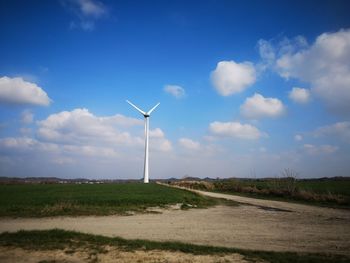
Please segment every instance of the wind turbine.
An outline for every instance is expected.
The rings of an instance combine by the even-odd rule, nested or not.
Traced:
[[[144,183],[149,183],[149,118],[151,113],[158,107],[160,103],[157,104],[151,109],[147,112],[143,111],[135,105],[129,101],[127,100],[125,101],[129,104],[144,116],[145,122],[145,148],[144,167]]]

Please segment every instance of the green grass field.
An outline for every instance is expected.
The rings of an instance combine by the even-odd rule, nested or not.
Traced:
[[[348,196],[350,197],[350,180],[326,180],[322,181],[310,180],[299,180],[298,182],[297,180],[297,185],[300,189],[312,191],[316,193],[325,194],[329,193],[341,195]]]
[[[36,217],[66,215],[99,215],[124,214],[129,211],[137,211],[142,212],[148,207],[153,207],[157,206],[164,207],[168,205],[180,203],[186,208],[191,206],[198,207],[205,207],[216,204],[215,199],[206,198],[191,192],[183,190],[171,188],[155,184],[129,183],[121,184],[33,184],[11,185],[0,185],[0,216],[23,217]]]
[[[21,231],[14,233],[0,233],[0,245],[7,247],[19,247],[31,250],[53,250],[58,249],[60,250],[69,249],[69,253],[73,253],[80,248],[86,248],[93,254],[106,253],[104,247],[109,246],[116,247],[120,249],[129,251],[140,250],[148,251],[153,250],[182,251],[180,252],[202,255],[237,253],[243,255],[245,259],[251,262],[290,263],[344,263],[350,261],[348,257],[340,255],[336,255],[321,253],[306,253],[256,251],[252,250],[221,247],[206,246],[189,244],[178,242],[160,242],[144,240],[127,240],[122,238],[114,237],[114,238],[55,229],[56,230],[34,231]]]
[[[326,194],[330,193],[332,194],[339,195],[350,196],[350,180],[338,180],[295,180],[295,187],[300,190],[309,191],[320,194]],[[246,186],[255,187],[261,189],[286,188],[286,182],[281,179],[273,179],[239,180],[239,179],[230,182],[234,183],[244,186],[242,187]],[[226,181],[229,183],[230,181]]]

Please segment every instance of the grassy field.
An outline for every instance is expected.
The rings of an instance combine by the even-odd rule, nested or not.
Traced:
[[[219,247],[205,246],[181,243],[179,242],[159,242],[143,240],[128,240],[120,238],[112,238],[55,229],[56,230],[36,231],[21,231],[14,233],[4,233],[0,234],[0,245],[7,247],[18,247],[30,250],[65,250],[69,253],[74,253],[82,248],[87,248],[91,254],[96,255],[100,253],[108,253],[103,247],[108,246],[116,247],[119,249],[131,251],[140,250],[146,251],[155,250],[180,251],[186,253],[205,255],[236,253],[243,255],[246,260],[253,262],[261,261],[275,263],[293,263],[297,262],[302,263],[326,263],[324,262],[335,263],[350,262],[350,259],[344,256],[318,253],[271,252]]]
[[[302,180],[298,180],[290,177],[291,178],[247,179],[224,179],[212,181],[191,181],[173,182],[173,183],[181,186],[203,190],[248,196],[259,198],[281,200],[293,201],[318,205],[322,205],[349,208],[350,206],[350,178],[333,178]]]
[[[308,191],[312,191],[316,193],[322,194],[326,194],[330,193],[340,195],[349,196],[350,198],[350,180],[318,180],[320,181],[314,180],[298,180],[296,183],[297,187],[304,190]]]
[[[258,189],[271,189],[278,188],[282,190],[294,187],[295,188],[302,191],[308,191],[320,194],[326,194],[330,193],[332,194],[339,195],[350,196],[350,180],[343,180],[345,179],[335,180],[328,179],[320,180],[297,180],[293,181],[289,180],[285,180],[282,178],[276,179],[263,179],[241,180],[240,179],[234,180],[221,180],[222,183],[230,184],[230,183],[242,186],[243,187],[255,187]]]
[[[183,208],[194,207],[205,207],[216,204],[217,200],[203,197],[188,191],[171,188],[155,184],[128,183],[122,184],[33,184],[11,185],[0,185],[0,216],[25,217],[36,217],[66,215],[99,215],[124,214],[129,211],[144,211],[148,207],[153,207],[158,206],[163,207],[173,204],[181,203]]]

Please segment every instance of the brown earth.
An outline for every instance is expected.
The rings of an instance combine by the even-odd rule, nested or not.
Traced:
[[[214,197],[230,199],[243,203],[239,206],[218,206],[207,209],[173,210],[166,210],[159,214],[138,214],[131,216],[106,216],[35,218],[0,218],[0,232],[9,231],[58,228],[108,236],[117,236],[129,239],[145,239],[159,241],[179,241],[188,243],[258,250],[332,253],[350,255],[350,210],[317,207],[285,202],[265,200],[222,194],[196,191],[202,194]]]
[[[66,251],[58,250],[26,250],[19,248],[12,247],[10,248],[0,247],[0,262],[5,263],[33,263],[44,262],[67,263],[98,262],[110,263],[115,262],[121,263],[136,262],[149,262],[156,263],[154,262],[181,263],[205,263],[209,262],[222,263],[226,262],[245,263],[249,261],[244,260],[242,256],[238,254],[208,255],[196,255],[179,252],[159,251],[158,250],[148,251],[136,250],[131,252],[129,251],[118,250],[117,248],[107,248],[105,253],[100,253],[92,254],[91,251],[79,250],[75,251],[65,250]]]

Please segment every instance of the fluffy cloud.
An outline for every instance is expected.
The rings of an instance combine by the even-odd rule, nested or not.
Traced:
[[[303,136],[299,134],[297,134],[294,136],[294,140],[297,141],[302,141],[303,140]]]
[[[149,136],[152,138],[163,138],[164,136],[164,132],[159,128],[154,129],[149,131]]]
[[[350,143],[350,123],[349,121],[345,121],[343,122],[338,122],[334,124],[320,127],[316,129],[313,133],[314,136],[319,137],[326,137],[331,136],[329,137],[339,138],[345,141],[346,142]]]
[[[154,129],[149,131],[150,141],[150,149],[164,152],[167,152],[172,150],[172,146],[171,142],[167,139],[166,140],[164,132],[159,128]]]
[[[142,140],[138,137],[132,137],[129,132],[119,130],[120,125],[121,126],[143,125],[142,120],[138,120],[133,118],[129,118],[121,115],[116,115],[108,117],[98,117],[89,112],[87,109],[76,109],[72,111],[65,111],[55,114],[50,115],[47,119],[38,122],[38,134],[39,138],[48,141],[60,143],[95,143],[101,144],[102,143],[127,144],[140,144]]]
[[[178,142],[180,145],[182,147],[189,150],[196,150],[200,149],[200,143],[192,140],[188,138],[180,138],[178,141]]]
[[[40,87],[35,84],[24,80],[20,77],[10,78],[5,76],[0,78],[0,102],[11,104],[24,104],[31,105],[48,106],[51,101],[46,92]]]
[[[91,113],[86,109],[76,109],[72,111],[65,111],[55,114],[50,115],[47,119],[37,122],[38,126],[38,136],[41,140],[63,144],[95,146],[101,147],[102,146],[128,146],[142,146],[144,143],[143,132],[135,135],[132,134],[130,128],[133,126],[143,126],[143,121],[138,119],[126,117],[119,114],[113,116],[103,117],[98,117]],[[150,131],[150,141],[151,139],[150,149],[158,151],[171,151],[172,147],[171,142],[166,138],[164,133],[161,129],[157,128]],[[125,130],[127,126],[129,129]]]
[[[33,122],[34,117],[33,113],[29,110],[24,110],[21,114],[21,122],[24,124],[29,124]]]
[[[240,108],[241,114],[246,117],[252,119],[257,119],[265,117],[278,117],[282,115],[285,111],[285,107],[281,101],[279,99],[275,98],[266,98],[261,95],[257,93],[256,93],[251,97],[247,98],[244,103]]]
[[[178,99],[185,97],[186,94],[184,89],[181,87],[177,85],[167,85],[164,87],[164,91],[169,94],[173,96]]]
[[[274,47],[267,41],[262,39],[261,38],[258,42],[259,53],[261,57],[266,64],[270,64],[275,62],[276,56]]]
[[[238,138],[239,139],[244,139],[253,140],[258,139],[262,137],[268,136],[264,133],[263,133],[256,128],[256,127],[249,124],[242,124],[238,122],[219,122],[218,121],[210,123],[209,129],[212,134],[217,136]]]
[[[52,114],[45,119],[37,122],[30,132],[24,132],[21,137],[15,137],[0,138],[0,172],[5,173],[5,168],[15,172],[17,176],[49,176],[47,175],[66,177],[66,176],[77,177],[81,174],[85,177],[119,178],[124,177],[134,178],[142,173],[142,166],[144,150],[144,133],[143,121],[118,114],[113,116],[106,116],[100,117],[93,114],[86,109],[75,109],[71,111],[65,111]],[[172,151],[172,145],[160,128],[150,130],[150,142],[151,160],[163,159],[164,153]],[[52,164],[61,166],[57,171],[52,169]],[[156,168],[163,165],[157,163]]]
[[[74,160],[70,157],[104,157],[116,157],[117,155],[116,151],[112,148],[108,147],[95,146],[85,145],[58,144],[46,142],[42,142],[32,138],[28,137],[10,137],[6,138],[0,139],[0,144],[1,148],[11,151],[15,153],[44,154],[52,154],[56,157],[57,155],[61,159],[70,155],[69,159]]]
[[[150,146],[150,149],[153,150],[153,149],[156,150],[163,152],[170,152],[172,149],[172,145],[170,141],[167,139],[163,138],[160,140],[155,141],[153,145]]]
[[[211,72],[211,79],[214,86],[218,93],[223,96],[228,96],[237,93],[241,92],[251,85],[255,83],[256,79],[256,72],[255,68],[253,64],[249,62],[237,63],[234,61],[222,61],[217,64],[216,69]]]
[[[291,91],[289,93],[289,98],[293,101],[297,103],[304,104],[309,102],[310,100],[310,91],[307,89],[295,87],[293,87]]]
[[[104,5],[104,4],[98,1],[88,0],[77,0],[75,1],[72,2],[76,2],[80,11],[83,15],[93,17],[98,18],[104,15],[106,15],[107,11],[107,9]]]
[[[331,154],[337,151],[338,149],[338,147],[330,145],[320,145],[320,146],[309,144],[305,144],[304,143],[303,148],[307,154],[312,155],[327,154]]]
[[[271,63],[273,56],[269,55],[269,60],[266,64],[273,64],[272,66],[283,78],[294,78],[310,84],[312,93],[324,101],[329,108],[335,112],[345,115],[350,115],[350,30],[348,29],[332,33],[324,33],[318,36],[312,45],[308,45],[304,39],[300,37],[293,41],[284,40],[275,47],[270,44],[271,50],[275,50],[275,61]],[[265,40],[264,45],[269,45]],[[263,51],[261,55],[266,57]]]
[[[102,147],[133,147],[135,146],[140,147],[144,145],[143,128],[137,130],[141,131],[132,135],[132,126],[143,126],[143,120],[131,118],[118,114],[113,116],[103,117],[98,117],[91,113],[86,109],[76,109],[72,111],[65,111],[55,114],[50,115],[47,119],[37,122],[38,126],[38,137],[42,140],[60,144],[93,146]],[[172,144],[165,136],[164,132],[161,129],[157,128],[150,131],[150,149],[153,150],[165,152],[172,150]],[[85,148],[84,152],[95,148]]]
[[[128,117],[125,116],[120,114],[116,114],[116,115],[105,117],[98,117],[103,123],[111,125],[117,125],[121,127],[129,127],[141,125],[143,124],[143,122],[142,120]],[[83,110],[88,112],[88,110],[84,109]],[[79,110],[78,108],[77,110]]]
[[[108,16],[108,9],[102,2],[95,0],[64,0],[62,2],[63,6],[75,16],[77,20],[71,21],[70,26],[71,29],[80,28],[86,31],[91,31],[95,29],[95,21],[104,17]]]
[[[69,155],[77,156],[82,157],[80,156],[89,157],[100,157],[104,158],[109,157],[107,158],[117,157],[118,155],[115,149],[108,147],[95,146],[85,145],[63,145],[61,148],[64,155],[71,154]]]
[[[58,145],[50,143],[44,143],[32,138],[28,137],[6,137],[8,138],[4,138],[0,139],[0,148],[2,148],[2,150],[9,150],[14,152],[15,153],[21,153],[42,152],[49,152],[53,153],[58,151],[59,147]]]
[[[261,38],[258,42],[258,47],[260,56],[263,60],[261,62],[264,70],[268,67],[273,67],[276,71],[276,60],[282,56],[286,54],[291,54],[296,52],[299,50],[307,48],[308,46],[307,40],[302,36],[298,36],[292,39],[284,38],[276,43],[276,41],[268,41]],[[283,77],[288,78],[289,76],[288,74],[284,74],[280,72]]]

